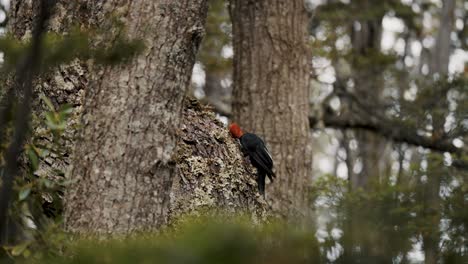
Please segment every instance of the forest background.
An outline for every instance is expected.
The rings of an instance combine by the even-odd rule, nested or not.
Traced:
[[[165,262],[204,263],[228,259],[237,262],[400,263],[463,263],[467,260],[468,188],[467,182],[468,78],[468,3],[460,0],[308,1],[243,1],[199,0],[187,2],[143,1],[135,4],[118,0],[76,2],[42,0],[38,1],[3,1],[0,13],[2,64],[0,116],[1,185],[0,226],[3,260],[73,262],[108,259],[115,261],[158,259]],[[271,151],[278,180],[267,184],[266,198],[257,193],[255,171],[243,157],[237,142],[228,135],[225,125],[233,121],[262,137]],[[131,236],[124,240],[90,243],[88,235],[103,237]],[[244,216],[228,222],[232,214]]]

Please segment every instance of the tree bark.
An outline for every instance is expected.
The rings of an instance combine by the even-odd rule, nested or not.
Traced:
[[[264,221],[268,213],[267,206],[264,199],[259,195],[255,179],[254,168],[244,160],[239,144],[232,138],[223,124],[215,119],[215,114],[208,108],[202,106],[194,100],[187,100],[184,107],[175,156],[176,168],[177,172],[171,189],[170,210],[169,216],[170,220],[176,219],[181,215],[197,211],[201,208],[215,209],[227,213],[239,213],[248,214],[254,222]]]
[[[48,30],[66,34],[74,24],[84,28],[112,28],[108,14],[116,14],[126,25],[129,38],[143,38],[148,48],[146,52],[125,66],[101,68],[93,67],[90,63],[77,60],[69,65],[60,67],[37,82],[34,93],[43,93],[57,105],[68,103],[74,106],[75,114],[67,131],[71,139],[63,145],[65,157],[46,157],[36,175],[51,178],[54,169],[65,170],[72,161],[76,164],[71,170],[73,179],[78,182],[69,187],[66,217],[67,227],[73,231],[90,233],[126,233],[132,230],[154,228],[181,215],[208,208],[247,213],[257,220],[265,219],[267,207],[262,197],[258,195],[253,176],[254,169],[244,162],[237,143],[229,136],[226,129],[215,118],[213,113],[197,104],[186,103],[182,112],[182,100],[190,75],[205,13],[206,1],[196,1],[187,6],[163,1],[153,4],[148,1],[128,6],[122,1],[81,1],[72,3],[60,0]],[[34,1],[12,1],[10,30],[18,39],[26,39],[30,36],[31,19],[34,15]],[[84,130],[80,139],[75,141],[76,125],[85,107]],[[78,141],[75,158],[71,160],[69,149]],[[40,114],[44,108],[39,103],[34,109]]]
[[[55,107],[65,104],[69,104],[75,107],[64,134],[60,149],[63,155],[58,155],[55,153],[50,153],[43,157],[43,162],[39,163],[39,167],[35,174],[39,177],[43,177],[51,179],[57,179],[62,177],[61,173],[66,170],[70,162],[70,153],[73,146],[73,142],[79,117],[82,111],[82,101],[85,88],[89,82],[88,76],[89,70],[87,63],[76,60],[67,65],[62,65],[56,70],[50,73],[46,73],[40,80],[35,82],[33,101],[33,110],[40,115],[47,109],[44,103],[38,100],[39,95],[43,94],[51,100]],[[48,32],[62,33],[67,32],[74,24],[82,24],[89,21],[91,14],[80,7],[86,6],[83,2],[75,2],[71,3],[65,0],[59,0],[54,11],[47,28]],[[9,15],[9,20],[7,31],[17,39],[26,40],[30,38],[37,1],[25,0],[27,1],[12,0]],[[43,137],[39,143],[46,146],[52,145],[53,138],[47,137]],[[34,127],[35,133],[40,133],[44,128],[39,126]]]
[[[256,133],[264,139],[273,157],[277,179],[274,184],[267,184],[267,200],[270,200],[274,210],[289,215],[304,214],[307,198],[307,192],[312,176],[312,156],[308,117],[309,111],[309,101],[310,57],[307,50],[307,31],[308,17],[303,0],[265,0],[255,1],[231,0],[229,5],[233,28],[234,63],[233,90],[233,119],[241,124],[246,131]]]
[[[206,14],[206,1],[200,0],[187,2],[173,1],[127,1],[110,0],[106,1],[87,1],[87,8],[93,12],[99,12],[94,21],[95,25],[107,25],[112,13],[119,14],[118,18],[127,26],[127,36],[131,39],[142,39],[146,46],[145,51],[127,64],[115,67],[107,67],[96,69],[84,101],[83,127],[79,144],[77,144],[70,176],[76,182],[74,187],[70,189],[66,197],[65,223],[68,229],[75,232],[110,233],[128,233],[135,230],[154,229],[166,223],[168,210],[170,189],[175,175],[175,164],[173,159],[176,143],[176,130],[180,123],[183,96],[189,83],[196,53],[203,33]]]

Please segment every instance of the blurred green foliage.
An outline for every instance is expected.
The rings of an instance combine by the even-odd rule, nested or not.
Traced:
[[[81,59],[83,60],[92,59],[97,63],[109,65],[120,63],[124,63],[144,49],[144,44],[139,40],[129,40],[125,38],[125,34],[119,34],[112,42],[111,47],[107,43],[95,46],[92,41],[97,36],[105,33],[97,31],[83,31],[75,27],[67,34],[59,34],[51,32],[45,34],[43,42],[41,54],[43,54],[41,62],[41,70],[45,72],[59,65],[68,63],[75,59]],[[8,34],[7,36],[0,38],[0,51],[5,53],[5,60],[1,68],[3,72],[13,71],[17,63],[30,47],[30,41],[25,42],[18,40]]]
[[[201,216],[190,216],[179,221],[176,225],[164,229],[158,234],[152,234],[143,233],[124,238],[117,238],[109,240],[87,239],[68,240],[66,249],[61,256],[40,256],[23,258],[24,263],[138,263],[275,263],[304,263],[317,262],[322,258],[317,241],[313,233],[291,227],[287,228],[284,224],[278,222],[265,225],[254,225],[245,217],[234,217],[220,214],[215,217]]]
[[[315,183],[311,193],[314,201],[314,211],[320,215],[317,226],[292,224],[271,218],[267,223],[252,223],[248,215],[236,217],[229,215],[211,213],[195,216],[188,216],[155,233],[138,232],[128,237],[118,237],[105,240],[89,237],[85,238],[55,230],[48,238],[50,246],[32,251],[22,245],[16,252],[28,252],[15,259],[24,263],[198,263],[411,263],[415,261],[408,254],[415,251],[415,245],[421,243],[421,233],[438,231],[438,225],[430,220],[431,215],[424,215],[424,205],[421,200],[426,189],[421,182],[398,184],[389,182],[373,183],[372,191],[349,191],[347,181],[330,175],[320,179]],[[453,186],[448,198],[443,201],[442,217],[445,223],[441,229],[445,239],[441,247],[441,262],[446,263],[465,263],[468,259],[466,232],[468,221],[468,214],[465,210],[468,186],[465,181]]]
[[[382,157],[392,155],[382,160],[389,164],[390,169],[372,177],[372,183],[362,189],[352,190],[349,181],[330,176],[318,181],[315,188],[322,191],[332,187],[316,209],[319,216],[327,216],[326,227],[329,250],[341,252],[337,262],[396,263],[409,263],[408,252],[418,252],[423,256],[433,255],[441,263],[466,263],[468,251],[468,220],[465,208],[468,204],[467,185],[468,180],[466,142],[468,133],[467,116],[468,75],[464,72],[447,76],[430,73],[431,55],[434,56],[434,46],[427,45],[427,40],[437,38],[441,7],[440,2],[426,0],[414,1],[385,0],[381,1],[353,0],[349,1],[327,0],[317,8],[315,18],[310,22],[311,44],[315,58],[324,58],[335,71],[336,82],[321,84],[333,88],[331,95],[340,100],[340,109],[336,110],[337,115],[349,112],[364,120],[375,118],[381,124],[390,128],[401,128],[401,132],[427,137],[434,142],[442,142],[449,145],[456,141],[460,147],[458,153],[441,153],[394,142],[388,142],[392,147],[391,154],[382,153]],[[348,170],[360,176],[356,165],[370,164],[359,152],[361,142],[357,142],[354,131],[348,131],[342,148],[346,153],[342,161]],[[385,29],[385,18],[388,25],[402,24],[398,30],[387,29],[386,33],[395,37],[395,46],[383,48],[388,40],[380,37],[380,30]],[[468,7],[458,5],[453,19],[457,20]],[[452,39],[451,44],[454,49],[462,47],[463,37],[458,40]],[[413,45],[420,45],[422,50],[418,53],[413,51]],[[454,27],[453,32],[462,35],[460,27]],[[360,98],[362,94],[371,96],[358,102]],[[353,150],[349,142],[357,143]]]
[[[12,246],[5,246],[6,253],[13,257],[21,256],[25,257],[56,248],[57,237],[49,240],[50,232],[56,232],[61,220],[63,193],[70,182],[65,179],[62,171],[49,172],[48,176],[35,174],[39,166],[45,162],[44,158],[51,155],[58,159],[63,155],[67,155],[62,147],[63,133],[67,127],[67,123],[73,109],[66,104],[56,109],[47,97],[41,95],[41,99],[48,108],[39,116],[34,115],[33,122],[38,129],[33,132],[24,147],[23,167],[19,176],[15,178],[14,193],[15,197],[10,207],[9,226],[16,231],[7,238],[7,243]],[[49,138],[53,141],[44,141],[43,138]],[[0,173],[4,168],[0,166]]]
[[[468,244],[466,240],[466,231],[468,227],[468,212],[461,208],[466,206],[468,201],[466,176],[458,175],[456,183],[452,182],[447,185],[442,183],[442,188],[448,193],[442,202],[442,207],[447,209],[427,213],[425,204],[428,187],[429,182],[413,181],[397,184],[390,181],[375,182],[366,190],[361,189],[349,192],[347,181],[330,175],[317,181],[313,189],[313,193],[316,198],[315,210],[326,219],[319,228],[323,228],[327,231],[319,236],[325,241],[321,245],[327,252],[338,252],[336,263],[399,263],[404,259],[408,260],[408,253],[412,251],[417,243],[421,243],[421,234],[431,234],[443,237],[443,243],[440,249],[443,263],[464,263],[462,262],[446,262],[451,259],[468,261]],[[424,170],[417,168],[414,174],[425,174]],[[438,221],[439,217],[443,219],[441,227]],[[437,214],[436,221],[431,220]]]
[[[198,56],[198,60],[204,65],[205,70],[213,74],[222,74],[232,69],[232,58],[226,58],[222,56],[223,49],[230,45],[232,40],[232,27],[228,12],[226,5],[228,4],[223,0],[208,0],[209,10],[207,18],[205,30],[206,30],[206,34],[202,42]]]

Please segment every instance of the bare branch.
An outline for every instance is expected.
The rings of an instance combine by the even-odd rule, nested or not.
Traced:
[[[413,129],[405,127],[401,124],[381,117],[377,118],[362,118],[355,117],[351,118],[338,116],[330,113],[326,114],[322,117],[322,121],[325,127],[340,129],[360,129],[373,132],[395,142],[404,143],[416,146],[420,146],[429,149],[440,152],[448,152],[454,154],[459,154],[466,151],[464,149],[455,147],[452,143],[450,138],[436,139],[429,137],[420,135]],[[228,117],[231,117],[232,113],[224,108],[219,108],[216,104],[211,104],[212,109],[221,115]],[[316,117],[309,117],[310,127],[314,129],[319,121]]]
[[[435,139],[425,136],[418,135],[416,131],[407,128],[390,120],[361,120],[357,118],[346,118],[333,115],[327,114],[323,116],[323,122],[326,127],[341,129],[361,129],[371,131],[396,142],[403,142],[408,144],[422,147],[441,152],[449,152],[455,154],[462,153],[463,149],[455,147],[452,143],[450,139]],[[316,123],[315,119],[311,119],[311,125]]]

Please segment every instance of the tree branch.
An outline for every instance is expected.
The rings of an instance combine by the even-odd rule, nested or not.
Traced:
[[[380,120],[376,121],[368,120],[360,120],[356,118],[346,118],[329,114],[324,114],[322,121],[326,127],[341,129],[361,129],[373,132],[396,142],[403,142],[408,144],[422,147],[441,152],[449,152],[455,154],[460,154],[463,150],[463,149],[455,147],[452,143],[450,139],[439,139],[435,140],[429,137],[418,135],[416,131],[404,127],[390,120]],[[310,120],[313,126],[316,122],[312,117]]]
[[[402,126],[402,125],[381,117],[378,120],[370,118],[365,118],[369,120],[357,118],[347,118],[334,115],[335,114],[325,113],[321,120],[319,120],[315,117],[309,117],[310,126],[313,130],[319,122],[322,121],[325,127],[339,129],[360,129],[373,132],[395,142],[404,143],[416,146],[420,146],[429,149],[440,152],[448,152],[454,154],[459,154],[466,151],[464,149],[455,147],[452,143],[450,139],[445,138],[435,140],[430,137],[420,135],[415,131]],[[217,104],[211,104],[212,109],[219,114],[227,117],[231,117],[232,113],[224,108],[217,107]]]

